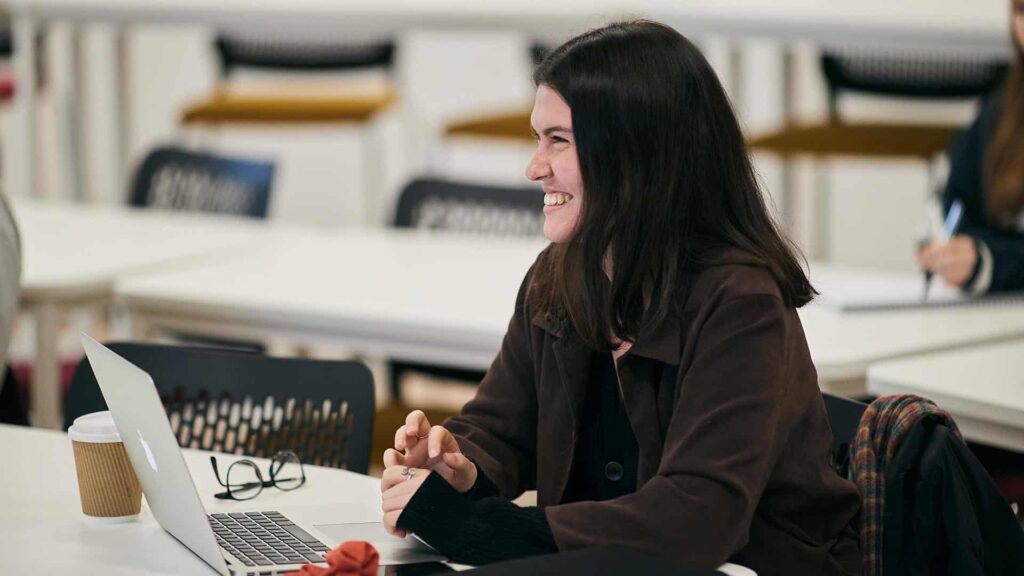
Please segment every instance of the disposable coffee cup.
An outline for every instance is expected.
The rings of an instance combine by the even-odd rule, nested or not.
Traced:
[[[96,521],[113,523],[135,520],[140,512],[142,491],[113,420],[108,410],[84,415],[76,419],[68,431],[73,446],[82,510],[87,517]]]

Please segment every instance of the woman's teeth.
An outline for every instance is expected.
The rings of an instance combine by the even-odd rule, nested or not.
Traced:
[[[544,204],[548,206],[562,205],[570,201],[573,197],[568,194],[557,192],[555,193],[548,193],[544,195]]]

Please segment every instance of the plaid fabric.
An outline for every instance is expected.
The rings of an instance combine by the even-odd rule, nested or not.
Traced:
[[[925,417],[937,418],[946,425],[959,437],[960,433],[948,412],[939,408],[932,401],[913,395],[898,395],[878,398],[868,406],[860,421],[854,447],[853,475],[862,497],[862,515],[861,536],[865,576],[882,576],[882,557],[885,486],[887,469],[903,440],[917,421]]]

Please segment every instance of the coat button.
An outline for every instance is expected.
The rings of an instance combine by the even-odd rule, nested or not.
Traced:
[[[605,475],[608,480],[617,481],[623,477],[624,470],[621,464],[615,461],[611,461],[606,464],[605,469]]]

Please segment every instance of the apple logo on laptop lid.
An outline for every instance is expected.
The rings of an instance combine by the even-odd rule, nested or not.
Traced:
[[[154,456],[148,444],[144,439],[141,433],[141,431],[137,430],[139,441],[145,453],[147,461],[154,472],[158,472],[158,467]]]

